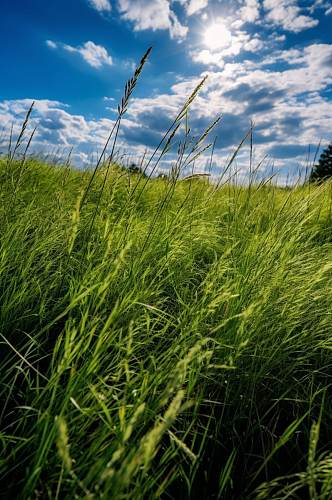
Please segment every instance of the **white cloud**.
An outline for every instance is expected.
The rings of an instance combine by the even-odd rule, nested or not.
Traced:
[[[280,26],[285,30],[297,33],[318,25],[319,21],[309,16],[302,14],[302,10],[298,5],[297,0],[263,0],[263,5],[266,12],[266,20],[276,26]]]
[[[62,46],[63,49],[67,51],[72,53],[76,53],[80,54],[83,59],[91,66],[98,69],[105,65],[112,65],[113,63],[112,57],[108,54],[107,50],[102,46],[98,45],[91,41],[86,41],[82,46],[74,47],[70,45],[64,44]]]
[[[256,37],[250,40],[243,45],[244,50],[248,52],[255,52],[261,50],[264,46],[263,41]]]
[[[240,16],[243,21],[244,22],[253,23],[259,19],[260,13],[260,5],[258,0],[245,0],[245,4],[240,10]]]
[[[290,99],[294,96],[321,91],[332,83],[332,45],[326,44],[313,44],[302,49],[294,49],[278,52],[276,56],[266,61],[242,75],[237,74],[237,70],[235,68],[236,80],[238,84],[245,83],[258,88],[262,85],[268,85],[276,90],[283,91],[286,99]],[[288,67],[283,70],[265,70],[264,65],[278,61],[282,60],[288,62]]]
[[[87,120],[84,116],[72,114],[66,110],[67,106],[59,101],[43,100],[36,99],[34,107],[26,132],[26,138],[37,124],[37,129],[32,143],[31,150],[36,153],[51,153],[54,148],[61,149],[65,155],[74,146],[74,153],[73,158],[79,166],[90,161],[91,155],[101,149],[105,143],[107,136],[113,125],[113,121],[105,118],[98,120]],[[21,99],[17,100],[8,100],[0,102],[0,127],[4,127],[9,132],[8,127],[8,123],[14,123],[14,140],[18,133],[33,99]],[[6,139],[4,138],[0,151],[6,144]]]
[[[332,6],[331,6],[328,8],[327,9],[325,12],[325,16],[326,14],[327,16],[332,14]]]
[[[216,66],[221,69],[224,67],[224,60],[222,52],[212,52],[208,49],[204,49],[197,52],[192,52],[191,55],[193,62],[208,65]]]
[[[110,12],[111,10],[111,4],[109,0],[88,0],[90,5],[96,10],[101,13],[106,12]]]
[[[66,44],[60,43],[56,43],[51,40],[46,40],[46,44],[49,48],[54,49],[58,49],[60,48],[68,52],[75,53],[79,54],[85,61],[86,63],[95,68],[98,69],[105,65],[112,65],[113,63],[112,57],[109,55],[105,47],[98,45],[91,41],[87,41],[81,46],[76,47]]]
[[[171,38],[178,39],[182,39],[186,38],[188,31],[188,27],[185,26],[181,24],[176,15],[173,11],[170,11],[169,17],[170,21],[170,25],[169,30]]]
[[[34,100],[35,102],[34,107],[34,111],[42,113],[46,112],[49,108],[62,108],[69,107],[60,101],[44,99],[39,100],[26,98],[25,99],[9,100],[2,101],[0,104],[0,109],[1,113],[8,112],[10,111],[13,115],[20,117],[24,117],[26,113],[31,105]]]
[[[272,33],[271,35],[274,42],[285,42],[286,40],[286,35],[284,34],[280,35],[276,33]]]
[[[135,0],[135,3],[131,0],[118,0],[118,8],[122,18],[126,20],[131,21],[134,25],[134,30],[137,31],[152,29],[150,30],[169,30],[171,38],[176,38],[180,39],[186,37],[188,31],[187,27],[182,25],[175,14],[171,9],[169,0]]]
[[[52,49],[56,49],[57,48],[57,44],[54,41],[50,40],[46,40],[46,42],[45,42],[48,47]]]
[[[209,0],[171,0],[171,1],[179,3],[184,7],[186,15],[188,16],[192,16],[192,15],[202,11],[204,9],[208,6]]]
[[[320,9],[327,9],[327,11],[330,7],[332,12],[332,9],[331,4],[329,0],[315,0],[312,4],[312,5],[308,7],[309,12],[312,14],[313,14],[315,10]],[[326,15],[326,12],[325,13]]]

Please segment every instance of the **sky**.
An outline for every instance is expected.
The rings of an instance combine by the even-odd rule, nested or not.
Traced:
[[[263,177],[274,170],[282,184],[308,167],[308,158],[312,160],[319,144],[324,147],[332,140],[332,2],[327,0],[59,0],[1,0],[0,55],[3,69],[0,80],[0,152],[5,150],[10,127],[17,133],[31,102],[35,103],[29,127],[38,126],[33,141],[33,151],[64,155],[73,147],[72,161],[80,167],[91,164],[102,147],[114,122],[125,84],[148,47],[152,45],[152,52],[138,82],[120,129],[118,148],[124,162],[137,161],[152,151],[192,91],[203,77],[207,76],[204,86],[192,104],[188,116],[191,134],[197,138],[219,115],[220,120],[211,133],[211,142],[215,139],[214,156],[207,152],[195,161],[195,170],[204,172],[208,167],[214,177],[220,175],[230,157],[253,123],[254,164],[262,163],[259,170]],[[249,144],[246,140],[236,162],[237,175],[244,180],[248,175]],[[167,170],[174,162],[176,142],[161,165],[161,170]]]

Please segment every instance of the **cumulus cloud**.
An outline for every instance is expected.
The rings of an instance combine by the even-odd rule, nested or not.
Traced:
[[[244,5],[240,10],[240,16],[243,21],[244,22],[253,23],[259,19],[260,13],[260,5],[258,0],[245,0],[245,4]]]
[[[81,46],[76,47],[66,44],[62,44],[56,43],[51,40],[47,40],[46,43],[49,48],[54,49],[61,48],[67,52],[79,54],[84,60],[88,64],[94,68],[98,69],[106,65],[112,65],[113,63],[112,57],[109,55],[106,48],[91,41],[87,41]]]
[[[90,6],[96,10],[101,13],[107,12],[111,12],[111,4],[109,0],[88,0]]]
[[[206,8],[208,5],[209,0],[175,0],[177,1],[185,7],[186,14],[189,16],[193,16],[192,15],[197,13]]]
[[[297,33],[310,28],[317,26],[319,21],[310,16],[302,14],[302,10],[299,6],[297,0],[263,0],[263,4],[266,14],[266,20],[273,25],[281,27],[285,30]]]
[[[134,2],[131,0],[118,0],[118,8],[122,18],[133,23],[134,27],[134,30],[138,31],[151,29],[152,30],[169,30],[171,38],[180,39],[185,38],[189,29],[182,25],[174,12],[171,8],[169,0],[137,0]]]
[[[223,68],[225,63],[224,60],[223,53],[221,52],[213,52],[207,49],[203,49],[196,52],[192,51],[191,55],[193,62],[202,64],[210,66],[215,66],[221,69]]]
[[[95,68],[100,68],[104,65],[112,65],[113,63],[112,57],[108,54],[107,50],[102,45],[98,45],[91,41],[87,41],[81,46],[75,47],[68,45],[63,45],[63,47],[66,51],[80,54],[87,64]]]
[[[253,52],[260,51],[264,46],[262,40],[257,37],[251,38],[248,42],[244,43],[243,47],[245,51],[249,52]]]
[[[208,6],[208,0],[190,0],[186,9],[188,17],[202,10]]]
[[[36,99],[31,118],[26,131],[26,137],[36,125],[37,127],[36,132],[32,143],[31,150],[36,153],[49,153],[55,148],[59,149],[65,153],[74,147],[74,158],[77,164],[81,165],[87,163],[90,159],[92,153],[95,153],[102,148],[105,143],[108,134],[114,122],[108,119],[92,120],[87,120],[83,115],[76,115],[69,112],[66,105],[58,101]],[[13,123],[15,128],[13,130],[14,140],[18,133],[33,99],[20,99],[16,100],[7,100],[0,102],[0,127],[8,127],[8,123]],[[3,142],[0,146],[0,152],[5,145],[6,137],[2,137]]]

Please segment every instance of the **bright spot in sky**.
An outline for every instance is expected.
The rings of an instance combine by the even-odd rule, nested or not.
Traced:
[[[223,23],[219,22],[211,25],[207,28],[204,34],[204,43],[210,50],[214,50],[222,48],[227,47],[231,44],[232,38],[231,32],[227,29]]]

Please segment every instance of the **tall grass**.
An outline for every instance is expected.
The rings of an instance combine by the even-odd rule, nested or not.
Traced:
[[[28,158],[10,154],[0,162],[1,190],[0,288],[1,294],[0,335],[1,458],[0,462],[1,494],[4,498],[230,498],[332,498],[331,463],[331,347],[332,231],[329,183],[309,189],[305,186],[286,191],[271,184],[251,182],[247,188],[223,181],[216,185],[194,176],[182,181],[179,173],[203,148],[208,131],[192,144],[185,113],[200,87],[196,88],[151,159],[147,159],[146,175],[127,175],[112,160],[100,161],[93,172],[81,172],[68,166],[53,167]],[[168,150],[182,123],[186,129],[178,151],[178,160],[169,179],[153,179],[151,173]]]

